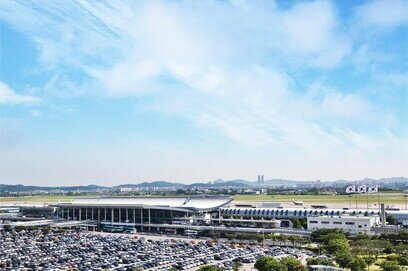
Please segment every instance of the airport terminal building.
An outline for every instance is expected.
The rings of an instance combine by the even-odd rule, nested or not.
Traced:
[[[385,210],[381,212],[377,210],[331,209],[332,208],[321,209],[301,207],[290,207],[262,208],[251,206],[234,206],[230,197],[184,197],[118,197],[82,198],[64,202],[59,202],[50,206],[56,209],[55,215],[57,219],[74,223],[80,223],[89,227],[98,228],[104,231],[114,231],[155,230],[161,228],[166,230],[175,229],[189,229],[193,227],[225,227],[235,229],[240,228],[249,229],[258,228],[263,229],[292,228],[292,218],[302,218],[306,220],[316,221],[325,218],[344,220],[358,219],[362,221],[366,218],[370,220],[390,216],[395,217],[401,226],[408,220],[408,210]],[[355,222],[356,226],[352,229],[347,228],[348,231],[357,232],[362,231]],[[374,223],[365,223],[364,230],[373,227]],[[327,227],[327,219],[320,224]],[[313,229],[312,222],[309,226]]]
[[[116,225],[139,226],[146,224],[168,224],[185,221],[193,217],[207,218],[208,219],[217,216],[220,208],[230,203],[233,199],[226,197],[210,197],[206,198],[192,197],[151,197],[147,198],[141,197],[121,197],[119,198],[97,198],[77,199],[67,202],[60,202],[54,205],[57,209],[57,218],[65,220],[84,221],[95,222],[104,225]]]
[[[376,217],[381,216],[381,211],[369,209],[371,210],[362,209],[358,210],[354,209],[334,209],[328,208],[324,209],[304,208],[306,207],[290,208],[248,208],[226,207],[220,207],[220,216],[223,218],[250,219],[281,219],[302,218],[312,217],[329,216],[355,216]],[[403,224],[404,221],[408,220],[408,210],[385,210],[385,215],[386,217],[390,216],[395,217],[399,224]]]

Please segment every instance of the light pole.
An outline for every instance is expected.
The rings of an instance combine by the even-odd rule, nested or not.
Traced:
[[[265,246],[265,237],[264,228],[262,227],[263,243],[263,246]]]

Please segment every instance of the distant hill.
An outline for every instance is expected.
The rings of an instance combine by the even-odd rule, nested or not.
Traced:
[[[305,184],[308,183],[312,183],[310,182],[298,181],[283,179],[268,179],[270,180],[265,180],[265,185],[285,186],[295,185],[299,183]]]
[[[108,187],[100,186],[96,185],[78,186],[59,186],[55,187],[47,186],[27,186],[19,184],[18,185],[14,185],[0,184],[0,192],[26,192],[42,190],[45,191],[55,190],[74,191],[79,191],[77,190],[86,191],[92,191],[104,189],[108,189]]]
[[[57,190],[72,191],[80,191],[89,192],[101,190],[106,190],[122,188],[142,188],[159,187],[157,188],[171,187],[179,189],[183,188],[196,187],[210,188],[231,187],[241,188],[248,187],[257,187],[257,181],[249,181],[241,179],[226,180],[218,179],[211,183],[194,183],[189,185],[177,182],[162,181],[144,182],[136,184],[122,184],[111,187],[95,185],[77,186],[58,186],[54,187],[46,186],[28,186],[20,184],[14,185],[0,184],[0,193],[10,192],[13,193],[18,192],[47,191]],[[351,181],[347,180],[338,180],[327,182],[321,182],[321,186],[343,187],[351,183],[364,183],[368,185],[378,184],[383,187],[392,188],[408,188],[408,178],[404,177],[390,177],[377,179],[367,178],[360,180]],[[273,187],[301,187],[307,185],[315,185],[317,181],[300,181],[280,179],[270,179],[265,181],[265,185]]]
[[[181,188],[187,185],[186,184],[169,182],[167,181],[154,181],[152,182],[145,182],[137,184],[124,184],[116,186],[113,187],[116,188],[140,188],[159,187],[172,187]]]
[[[249,184],[251,185],[245,183],[233,181],[221,181],[223,182],[207,183],[194,183],[187,186],[188,187],[192,187],[211,188],[232,187],[242,188],[243,187],[248,187],[253,186],[253,184]]]
[[[377,184],[389,187],[390,188],[399,188],[408,187],[408,177],[390,177],[386,178],[375,179],[367,178],[360,180],[340,180],[320,182],[322,186],[327,186],[342,187],[347,185],[351,183],[365,183],[368,185],[372,185]],[[278,179],[269,179],[265,181],[265,186],[280,187],[290,187],[310,185],[315,185],[317,181],[302,181],[298,180]],[[220,179],[216,179],[213,186],[227,186],[228,184],[237,183],[244,184],[248,186],[258,186],[257,181],[249,181],[240,179],[226,180]]]
[[[237,183],[246,185],[251,186],[256,184],[256,182],[253,182],[241,179],[226,180],[220,179],[218,179],[214,181],[214,185],[217,185],[229,183]]]
[[[407,185],[408,187],[408,178],[404,177],[390,177],[386,178],[382,178],[378,179],[367,178],[359,180],[352,181],[346,180],[337,180],[329,183],[338,184],[342,184],[357,183],[364,183],[370,185],[380,184],[387,185]]]

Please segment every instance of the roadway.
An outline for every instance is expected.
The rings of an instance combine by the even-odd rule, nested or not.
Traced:
[[[137,223],[126,223],[126,225],[151,228],[158,228],[181,229],[201,231],[207,230],[210,231],[228,232],[251,233],[260,233],[264,234],[271,233],[276,233],[289,235],[306,236],[310,236],[311,232],[312,231],[291,229],[275,228],[261,228],[239,227],[205,226],[195,225],[169,224]],[[120,226],[125,225],[124,223],[106,222],[102,222],[102,224],[115,225]]]

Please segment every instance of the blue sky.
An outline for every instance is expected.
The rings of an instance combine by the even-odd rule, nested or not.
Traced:
[[[191,182],[238,178],[254,180],[262,172],[266,178],[288,178],[302,180],[358,179],[366,177],[407,176],[408,142],[407,124],[408,82],[408,1],[383,1],[108,1],[5,1],[0,2],[1,52],[0,89],[0,182],[47,185],[111,184],[159,180]]]

